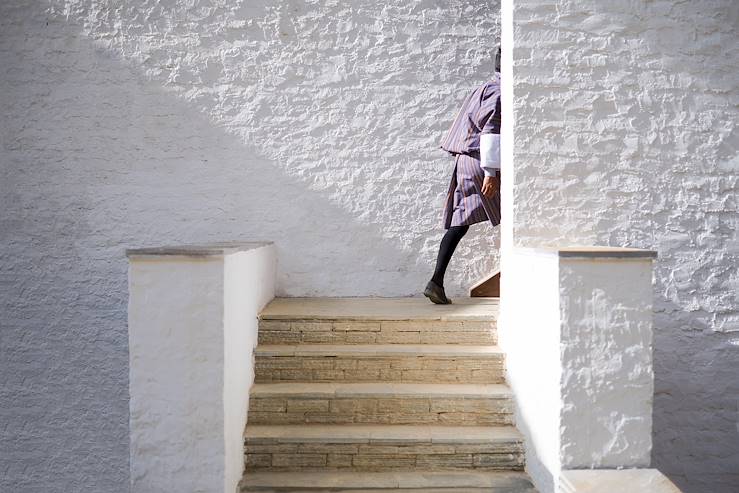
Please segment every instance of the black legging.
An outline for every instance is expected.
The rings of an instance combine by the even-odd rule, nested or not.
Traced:
[[[448,228],[441,241],[434,273],[432,279],[436,284],[442,287],[445,273],[450,260],[459,242],[469,229],[469,225],[453,226]]]

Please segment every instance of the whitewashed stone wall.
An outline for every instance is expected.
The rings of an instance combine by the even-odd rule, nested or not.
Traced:
[[[452,163],[436,146],[468,88],[489,75],[486,43],[498,34],[496,2],[410,0],[385,2],[106,1],[0,1],[0,313],[0,372],[3,376],[2,444],[0,489],[69,491],[72,485],[86,490],[121,491],[128,480],[127,461],[126,247],[228,240],[275,240],[280,261],[278,295],[414,294],[428,275],[441,233],[439,211]],[[572,242],[636,246],[660,251],[656,267],[654,464],[687,491],[728,491],[739,481],[737,375],[737,191],[736,122],[737,4],[731,0],[657,1],[515,1],[516,134],[515,219],[516,243],[527,247]],[[496,264],[497,232],[483,225],[464,239],[447,279],[453,295]]]
[[[739,37],[739,3],[732,0],[667,1],[513,0],[515,138],[514,215],[514,242],[522,247],[570,244],[628,246],[657,250],[655,300],[654,368],[655,376],[653,463],[687,492],[734,492],[739,482],[739,379],[739,308],[737,184],[739,180],[736,125],[739,114]]]
[[[502,298],[499,325],[499,344],[506,354],[506,379],[516,396],[516,425],[525,437],[526,469],[540,493],[563,492],[561,473],[569,469],[598,468],[643,468],[649,466],[652,447],[653,368],[652,361],[652,252],[635,249],[611,248],[574,248],[552,249],[516,248],[503,250]]]
[[[418,295],[430,274],[441,234],[441,206],[454,162],[437,146],[468,90],[491,74],[490,52],[499,32],[499,3],[462,0],[320,1],[177,0],[112,2],[101,0],[5,0],[0,3],[0,301],[0,373],[3,379],[0,412],[0,491],[125,491],[128,483],[128,392],[125,248],[234,240],[272,240],[278,249],[278,295]],[[497,230],[482,224],[465,238],[446,278],[451,294],[458,295],[496,264]]]
[[[249,389],[254,380],[253,349],[257,345],[258,313],[274,296],[276,257],[272,244],[257,243],[226,246],[212,245],[186,248],[129,250],[129,301],[128,306],[130,425],[130,493],[174,491],[234,493],[243,474],[244,456],[243,431],[246,424],[249,404]]]

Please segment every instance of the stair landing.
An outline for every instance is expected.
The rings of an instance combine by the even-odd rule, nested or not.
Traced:
[[[453,299],[453,304],[443,305],[432,304],[427,298],[410,297],[402,298],[359,297],[344,298],[338,297],[304,298],[296,297],[294,298],[276,298],[264,308],[260,315],[261,319],[308,319],[325,320],[336,319],[359,320],[488,320],[497,318],[499,303],[499,298],[465,298]]]

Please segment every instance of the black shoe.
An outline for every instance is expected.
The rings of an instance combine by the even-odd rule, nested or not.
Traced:
[[[430,299],[433,303],[438,304],[451,304],[452,302],[445,294],[444,288],[438,285],[431,279],[427,284],[423,294]]]

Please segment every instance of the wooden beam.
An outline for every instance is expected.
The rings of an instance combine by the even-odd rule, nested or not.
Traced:
[[[482,280],[470,288],[470,297],[500,297],[500,271],[496,271],[488,277]]]

